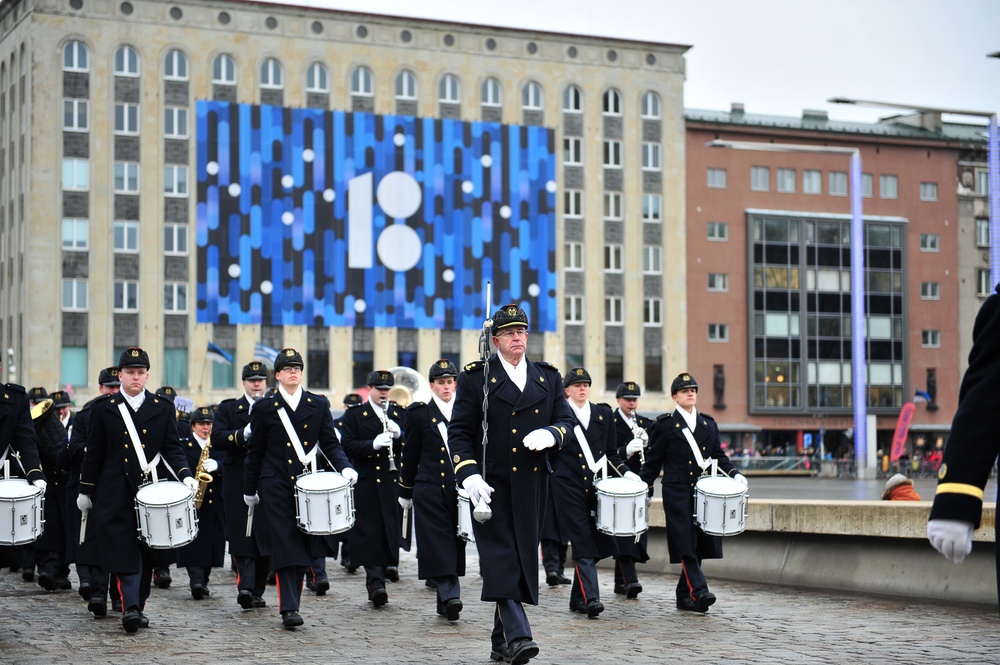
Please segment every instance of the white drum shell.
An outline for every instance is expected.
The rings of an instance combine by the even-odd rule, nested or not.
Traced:
[[[472,513],[473,511],[470,498],[466,490],[460,488],[457,490],[458,500],[458,516],[457,533],[458,537],[467,542],[475,542],[475,538],[473,530],[473,520]]]
[[[743,532],[746,528],[748,509],[747,501],[748,488],[741,483],[727,476],[707,476],[699,479],[695,486],[695,522],[703,532],[709,535],[720,536],[736,535]]]
[[[34,542],[44,531],[44,491],[34,486],[24,479],[1,479],[0,484],[0,545],[18,545]]]
[[[622,478],[608,478],[596,483],[597,496],[596,527],[602,533],[615,536],[636,536],[648,530],[646,507],[647,485],[643,482]]]
[[[353,498],[353,486],[338,472],[318,472],[298,476],[295,485],[296,515],[298,529],[313,535],[332,535],[349,530],[355,524],[355,508]]]
[[[136,494],[135,500],[138,523],[139,539],[152,549],[171,549],[183,546],[193,541],[198,533],[198,519],[194,504],[195,493],[182,483],[175,481],[161,481],[141,486]]]

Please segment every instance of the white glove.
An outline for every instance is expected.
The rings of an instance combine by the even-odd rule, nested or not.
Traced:
[[[481,500],[488,504],[491,502],[490,496],[494,489],[486,483],[483,477],[479,474],[473,474],[466,478],[462,483],[463,487],[469,495],[472,505],[477,505]]]
[[[383,432],[375,437],[373,441],[373,447],[376,451],[382,448],[392,446],[393,436],[391,432]]]
[[[748,481],[746,477],[742,474],[737,473],[733,478],[735,480],[745,487],[748,487]]]
[[[540,428],[529,433],[524,437],[523,442],[524,446],[529,450],[536,451],[540,451],[555,446],[556,442],[554,436],[550,430],[546,428]]]
[[[631,471],[627,471],[623,474],[623,478],[630,480],[639,482],[643,482],[639,475]]]
[[[396,439],[400,438],[401,434],[401,430],[398,424],[391,420],[387,420],[387,425],[388,431],[392,433],[392,438]]]
[[[632,439],[626,446],[626,453],[628,457],[632,457],[632,456],[645,448],[645,443],[642,439],[637,437]]]
[[[647,431],[644,429],[640,429],[639,433],[636,438],[637,438],[644,442],[645,443],[647,443],[649,437]]]
[[[251,425],[248,423],[243,429],[243,434],[244,440],[249,440],[251,435]]]
[[[195,478],[191,477],[187,477],[182,481],[185,486],[192,491],[197,491],[199,483]]]
[[[87,512],[93,507],[93,503],[91,497],[85,494],[79,494],[76,501],[76,504],[79,510],[83,513]]]
[[[204,465],[204,470],[209,473],[217,472],[218,468],[218,464],[217,461],[211,458],[207,458]]]
[[[956,564],[961,564],[972,549],[973,523],[962,520],[934,519],[928,521],[927,533],[929,541],[934,548],[948,559],[952,560]]]
[[[243,499],[245,503],[248,507],[252,507],[258,504],[260,500],[259,495],[255,493],[254,495],[243,495]]]
[[[355,485],[357,481],[359,476],[355,469],[350,467],[346,467],[340,471],[341,475],[347,480],[349,481],[351,486]]]
[[[403,510],[409,510],[412,506],[412,499],[404,498],[399,496],[398,502]]]
[[[37,479],[31,482],[35,487],[43,491],[47,488],[47,482],[43,479]]]

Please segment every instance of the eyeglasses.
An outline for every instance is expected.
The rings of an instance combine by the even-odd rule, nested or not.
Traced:
[[[509,329],[507,330],[498,331],[497,336],[500,337],[522,337],[526,338],[528,335],[528,331],[525,329]]]
[[[290,372],[299,373],[303,372],[303,368],[298,366],[290,365],[282,368],[278,371],[286,371]]]

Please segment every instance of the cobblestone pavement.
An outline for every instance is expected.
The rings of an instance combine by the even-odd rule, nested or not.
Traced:
[[[481,583],[475,571],[462,580],[465,609],[460,620],[451,624],[435,614],[435,594],[416,578],[415,557],[404,552],[398,583],[388,583],[389,605],[376,611],[366,599],[363,571],[350,575],[333,560],[328,560],[332,588],[323,598],[304,591],[301,611],[306,625],[292,632],[281,628],[274,587],[267,588],[267,609],[242,611],[235,603],[235,575],[228,570],[213,571],[210,598],[195,602],[188,593],[186,572],[173,570],[174,585],[166,591],[154,588],[146,609],[152,625],[131,636],[123,631],[118,615],[94,620],[75,591],[47,592],[6,569],[0,572],[0,605],[5,620],[0,635],[0,662],[22,664],[144,662],[193,664],[224,662],[283,663],[383,663],[488,664],[493,605],[478,601]],[[611,663],[800,664],[855,663],[904,664],[946,663],[985,664],[1000,660],[1000,631],[996,608],[931,603],[815,592],[789,588],[709,580],[720,601],[705,615],[676,611],[674,601],[675,578],[641,572],[644,591],[635,601],[613,595],[611,569],[600,568],[602,598],[607,610],[595,621],[568,611],[569,586],[540,587],[540,605],[527,610],[541,653],[532,662],[582,665]],[[479,570],[474,550],[470,550],[469,571]]]

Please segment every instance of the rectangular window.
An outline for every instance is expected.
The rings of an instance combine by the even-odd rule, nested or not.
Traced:
[[[86,311],[88,307],[87,290],[87,279],[62,279],[62,311]]]
[[[708,168],[707,173],[707,187],[712,188],[727,188],[727,174],[726,169],[714,168]]]
[[[885,199],[894,199],[898,198],[898,177],[895,175],[880,175],[880,198]]]
[[[870,173],[862,173],[862,185],[863,197],[867,198],[871,198],[873,195],[873,175]]]
[[[785,168],[777,168],[777,191],[783,193],[795,193],[796,189],[795,179],[796,175],[795,169]]]
[[[164,283],[164,311],[168,313],[186,313],[188,308],[187,303],[188,285],[184,283]]]
[[[72,250],[84,250],[88,249],[89,243],[88,237],[89,233],[89,223],[88,219],[68,218],[62,219],[62,245],[63,249]]]
[[[622,194],[617,192],[604,192],[603,218],[607,220],[621,220],[623,217],[622,202]]]
[[[114,193],[137,194],[139,190],[139,164],[135,162],[114,162]]]
[[[62,189],[80,191],[89,189],[89,163],[87,159],[78,159],[68,158],[62,160]]]
[[[829,174],[829,194],[832,196],[847,196],[848,192],[848,172],[831,171]]]
[[[138,281],[115,281],[114,286],[114,299],[113,306],[115,312],[134,312],[138,310],[137,305],[137,301]]]
[[[645,222],[654,222],[658,223],[662,221],[662,197],[658,194],[644,194],[642,200],[643,204],[642,219]]]
[[[605,272],[611,272],[615,273],[622,272],[623,268],[623,249],[621,244],[607,244],[605,247],[605,253],[604,268]]]
[[[604,141],[603,160],[604,168],[614,168],[618,169],[622,168],[622,142],[615,140]]]
[[[662,274],[662,247],[654,245],[645,245],[643,249],[643,273],[653,275]]]
[[[63,129],[67,131],[88,131],[89,127],[89,102],[85,99],[64,99],[64,120]]]
[[[976,234],[976,243],[978,247],[990,247],[989,222],[989,218],[978,218],[975,220]]]
[[[920,251],[929,252],[936,252],[940,251],[939,240],[939,234],[920,234]]]
[[[61,350],[61,360],[60,385],[64,385],[68,384],[76,388],[88,385],[88,351],[87,347],[63,347]]]
[[[728,324],[710,323],[712,324],[708,324],[708,340],[712,342],[728,342],[729,336]]]
[[[165,114],[164,133],[166,138],[188,138],[188,109],[179,107],[166,107],[164,110]]]
[[[565,137],[564,142],[563,163],[569,165],[578,165],[582,164],[582,139],[578,137]]]
[[[188,166],[167,165],[164,171],[164,195],[170,197],[188,197]]]
[[[708,273],[708,290],[714,292],[728,292],[728,273]]]
[[[940,286],[938,282],[921,282],[921,300],[940,300]]]
[[[329,382],[330,353],[328,349],[309,349],[307,353],[307,384],[310,389],[329,390]]]
[[[978,195],[987,196],[989,187],[988,180],[988,171],[979,169],[975,171],[976,185],[976,189],[975,193]]]
[[[567,242],[564,246],[564,268],[566,271],[575,272],[583,270],[583,244],[578,242]]]
[[[920,199],[924,201],[938,201],[938,188],[937,183],[931,182],[922,182],[920,185]]]
[[[123,103],[115,103],[114,133],[120,135],[137,135],[139,131],[138,116],[139,118],[139,106],[135,104]]]
[[[770,187],[770,171],[769,167],[763,166],[751,166],[751,189],[755,191],[769,191]]]
[[[708,222],[707,239],[712,240],[723,241],[728,240],[728,223],[722,222]]]
[[[604,298],[605,312],[605,324],[618,326],[623,325],[623,301],[622,297],[612,296]]]
[[[163,375],[165,384],[180,389],[188,387],[188,353],[186,348],[169,348],[164,350],[164,364]]]
[[[581,190],[564,190],[564,217],[569,218],[581,218],[583,215],[583,199]]]
[[[645,298],[643,305],[644,307],[643,322],[645,326],[659,326],[663,324],[662,315],[662,299],[658,298]]]
[[[567,323],[578,324],[582,324],[584,320],[584,311],[583,313],[584,302],[582,296],[564,296],[564,321]]]
[[[994,292],[994,287],[991,282],[990,269],[977,269],[976,273],[977,281],[977,295],[981,297],[987,297]]]
[[[936,330],[921,330],[921,346],[927,348],[940,348],[940,331]]]
[[[822,172],[818,170],[803,170],[803,193],[808,194],[822,194]]]
[[[661,171],[661,147],[659,143],[644,143],[642,157],[642,171]]]
[[[167,255],[179,255],[186,256],[188,253],[188,228],[187,224],[178,224],[168,223],[164,225],[164,253]]]
[[[115,221],[113,225],[113,247],[115,252],[133,253],[138,252],[139,223],[131,221]]]

